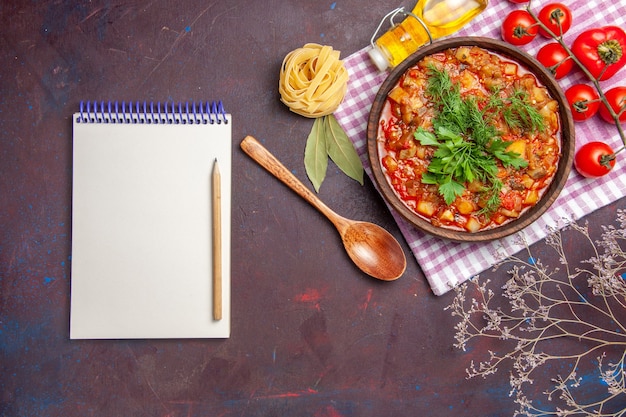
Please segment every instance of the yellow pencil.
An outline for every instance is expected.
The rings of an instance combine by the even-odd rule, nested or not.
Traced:
[[[213,253],[213,320],[221,320],[222,316],[222,263],[221,232],[221,179],[218,162],[216,157],[214,164],[212,176],[212,206],[213,210],[212,223]]]

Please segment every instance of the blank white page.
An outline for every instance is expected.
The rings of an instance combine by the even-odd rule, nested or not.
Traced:
[[[80,114],[74,114],[73,142],[72,251],[70,338],[76,339],[195,338],[226,338],[230,336],[230,229],[231,177],[231,117],[226,114],[227,123],[185,124],[97,123],[79,122]],[[215,322],[212,315],[212,280],[211,175],[216,157],[221,171],[222,259],[223,280],[222,285],[223,315],[221,320]]]

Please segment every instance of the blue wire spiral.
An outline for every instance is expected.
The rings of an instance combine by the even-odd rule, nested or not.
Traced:
[[[176,104],[172,102],[141,102],[97,101],[81,101],[78,116],[76,120],[80,123],[144,124],[214,124],[229,123],[222,101],[204,102],[188,102]]]

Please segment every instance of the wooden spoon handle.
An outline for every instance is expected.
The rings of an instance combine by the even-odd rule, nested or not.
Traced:
[[[244,152],[277,178],[321,212],[338,227],[342,223],[343,218],[334,212],[327,206],[301,182],[272,154],[252,136],[246,136],[243,140],[240,145]]]

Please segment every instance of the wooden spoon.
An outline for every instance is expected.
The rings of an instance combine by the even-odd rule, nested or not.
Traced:
[[[241,143],[241,147],[248,155],[317,209],[333,223],[340,235],[347,253],[356,265],[365,273],[375,278],[387,281],[398,279],[406,270],[406,259],[403,251],[397,240],[388,232],[375,224],[347,219],[334,212],[296,178],[292,173],[252,136],[246,136]]]

